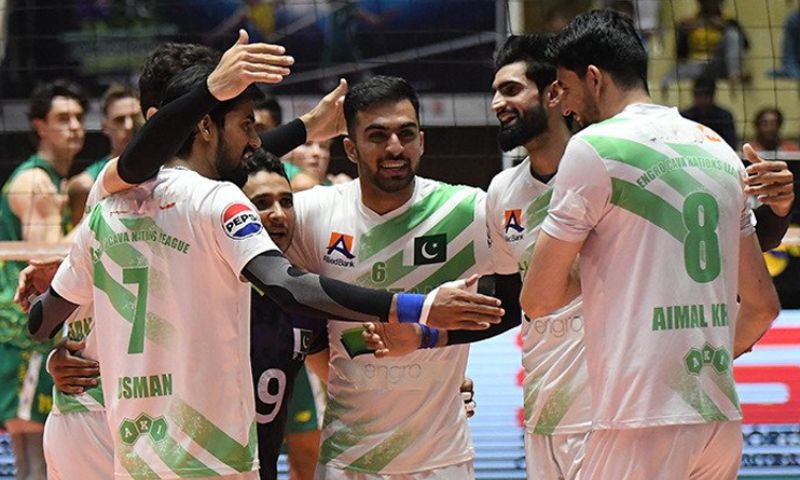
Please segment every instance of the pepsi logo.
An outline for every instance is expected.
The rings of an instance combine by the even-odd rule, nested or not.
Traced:
[[[233,203],[224,209],[221,219],[223,228],[225,232],[230,238],[238,240],[250,237],[259,233],[263,228],[258,215],[251,208],[244,204],[240,203]]]

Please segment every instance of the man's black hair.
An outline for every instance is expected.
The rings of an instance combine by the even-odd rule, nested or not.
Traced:
[[[772,107],[766,107],[759,110],[756,114],[754,118],[754,123],[757,124],[761,121],[762,117],[769,113],[772,113],[776,115],[778,123],[778,128],[782,127],[784,121],[784,117],[782,112],[778,108]]]
[[[161,103],[168,84],[173,77],[185,69],[198,64],[207,64],[216,65],[221,57],[220,53],[205,46],[185,43],[164,43],[153,50],[144,61],[141,75],[139,79],[140,102],[142,114],[146,115],[148,109],[152,107],[158,107]]]
[[[254,104],[254,110],[267,110],[275,122],[276,126],[282,124],[282,108],[274,96],[265,93],[265,96]]]
[[[166,88],[161,106],[165,105],[189,92],[206,81],[209,75],[214,69],[216,65],[206,64],[199,64],[188,68],[174,76]],[[242,100],[255,100],[264,95],[254,85],[250,85],[243,93],[232,99],[219,103],[209,113],[210,118],[221,131],[224,127],[225,115],[236,107]],[[190,154],[197,131],[195,127],[176,155],[184,158]]]
[[[416,92],[410,84],[404,79],[397,77],[379,75],[359,83],[352,87],[345,96],[344,107],[344,113],[350,137],[354,137],[356,130],[356,119],[357,113],[374,106],[390,103],[395,103],[405,100],[410,101],[413,106],[419,123],[419,100]]]
[[[85,113],[89,106],[88,98],[82,87],[75,83],[64,79],[59,79],[52,82],[42,84],[35,88],[31,95],[29,105],[28,116],[29,120],[38,119],[45,119],[52,107],[52,101],[54,97],[61,96],[73,99],[78,102]]]
[[[626,90],[641,88],[648,92],[647,77],[647,54],[630,18],[614,10],[596,10],[576,15],[551,43],[550,56],[556,66],[565,68],[574,72],[581,78],[585,76],[588,66],[593,65],[608,72],[619,87]]]
[[[540,95],[556,78],[556,68],[551,62],[547,52],[550,42],[554,39],[554,34],[542,33],[511,35],[497,52],[494,59],[495,73],[503,67],[516,62],[526,62],[526,77],[537,85]]]
[[[245,168],[246,168],[248,175],[253,175],[261,171],[278,174],[284,178],[289,182],[289,179],[282,162],[279,157],[261,148],[259,148],[247,159]]]
[[[712,97],[716,94],[716,80],[713,76],[707,75],[701,75],[694,80],[693,87],[693,93],[703,93],[711,96]]]

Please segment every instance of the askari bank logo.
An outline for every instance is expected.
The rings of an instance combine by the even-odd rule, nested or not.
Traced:
[[[333,265],[345,267],[355,267],[353,260],[356,256],[352,253],[353,247],[353,236],[337,232],[332,232],[326,249],[326,253],[323,256],[323,261]]]
[[[506,241],[511,242],[517,241],[523,238],[522,232],[524,231],[524,227],[521,224],[521,220],[522,216],[521,209],[510,209],[504,211],[504,229]],[[512,232],[508,233],[510,229]]]
[[[231,203],[224,211],[221,217],[221,221],[224,231],[230,238],[238,240],[244,239],[250,237],[259,233],[263,228],[258,215],[251,208],[244,204],[240,203]]]

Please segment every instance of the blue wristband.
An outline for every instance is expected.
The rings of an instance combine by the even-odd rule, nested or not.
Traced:
[[[425,299],[425,295],[400,293],[397,297],[397,316],[400,323],[418,323],[420,319]]]
[[[439,330],[435,328],[420,324],[422,335],[419,349],[427,348],[433,348],[437,345],[439,338]]]

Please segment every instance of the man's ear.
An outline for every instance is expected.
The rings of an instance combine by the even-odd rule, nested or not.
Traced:
[[[33,130],[40,136],[39,133],[40,130],[45,128],[46,127],[46,123],[44,119],[39,118],[35,118],[31,120],[31,125]]]
[[[158,111],[158,108],[152,106],[148,108],[145,115],[145,119],[148,120]]]
[[[358,156],[355,143],[351,140],[349,136],[346,136],[343,140],[343,146],[346,154],[349,160],[353,163],[357,164]]]
[[[585,78],[589,83],[589,87],[595,94],[599,96],[600,92],[604,87],[606,77],[600,69],[593,65],[588,65]]]
[[[197,125],[198,131],[198,135],[202,136],[203,140],[209,141],[216,131],[217,130],[216,126],[207,113],[200,121]]]
[[[558,86],[557,81],[554,81],[547,86],[544,91],[544,104],[546,108],[551,109],[558,108],[560,101],[560,96],[559,98],[561,92]]]
[[[424,155],[424,148],[425,144],[424,139],[424,132],[422,131],[419,132],[420,146],[420,157],[423,153]]]

